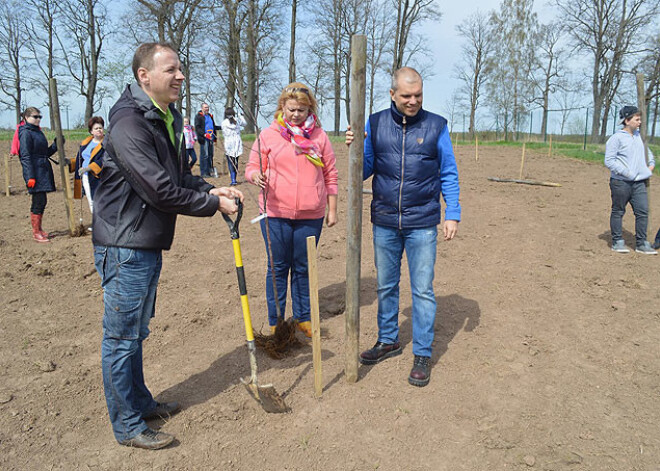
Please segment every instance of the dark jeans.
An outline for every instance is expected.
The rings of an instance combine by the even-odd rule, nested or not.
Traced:
[[[144,250],[94,245],[95,266],[101,278],[104,291],[104,303],[102,353],[102,372],[105,396],[110,419],[115,437],[119,442],[133,438],[148,428],[142,417],[156,407],[156,402],[144,382],[142,344],[149,334],[149,323],[154,314],[157,288],[162,264],[161,250]]]
[[[47,202],[47,192],[37,192],[32,194],[31,213],[35,214],[40,215],[44,213]]]
[[[232,157],[228,155],[226,155],[227,160],[232,184],[236,184],[237,182],[236,178],[238,169],[238,162],[239,158],[237,157]]]
[[[187,147],[186,152],[188,159],[189,167],[192,168],[197,161],[197,156],[195,151],[194,148],[188,148]]]
[[[282,218],[268,218],[269,229],[272,248],[272,254],[280,311],[283,318],[285,313],[289,272],[291,272],[291,293],[293,317],[299,322],[311,321],[310,308],[306,237],[314,235],[318,245],[324,218],[316,219],[303,219],[299,220]],[[271,265],[269,257],[267,271],[266,288],[269,324],[274,327],[277,323],[277,312],[273,287]],[[265,228],[265,220],[261,220],[261,225],[263,237],[267,244]]]
[[[200,142],[200,158],[199,156],[200,174],[203,176],[210,175],[212,171],[213,165],[213,160],[214,148],[213,141],[207,140],[209,139],[205,139]]]
[[[610,221],[612,243],[622,239],[622,220],[628,203],[631,204],[635,217],[635,230],[636,246],[640,248],[647,240],[647,234],[648,214],[649,210],[646,181],[624,181],[611,178],[610,183],[612,202],[612,207]]]

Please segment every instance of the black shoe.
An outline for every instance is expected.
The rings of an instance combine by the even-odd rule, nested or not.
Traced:
[[[121,445],[138,448],[153,450],[161,449],[171,444],[174,439],[172,435],[148,428],[138,435],[130,439],[119,442]]]
[[[175,402],[171,402],[169,403],[157,403],[156,407],[151,411],[143,415],[143,420],[160,419],[167,419],[172,416],[179,412],[181,408],[179,403]]]
[[[408,382],[412,385],[420,387],[426,386],[430,382],[431,366],[431,361],[430,357],[427,357],[415,355],[413,367],[408,378]]]
[[[399,343],[397,342],[393,344],[388,344],[380,342],[378,342],[370,349],[365,351],[360,354],[360,361],[362,364],[369,365],[376,364],[388,358],[401,354],[402,350]]]

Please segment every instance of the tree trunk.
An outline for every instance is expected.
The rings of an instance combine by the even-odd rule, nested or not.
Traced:
[[[289,83],[296,82],[296,67],[295,56],[296,34],[296,26],[297,4],[297,0],[292,0],[291,15],[290,38],[289,65]]]

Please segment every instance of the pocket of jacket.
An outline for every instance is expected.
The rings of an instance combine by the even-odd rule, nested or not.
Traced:
[[[323,199],[325,192],[323,187],[319,185],[312,186],[302,186],[300,190],[298,205],[298,209],[308,211],[315,210],[319,210],[320,208],[325,206]]]

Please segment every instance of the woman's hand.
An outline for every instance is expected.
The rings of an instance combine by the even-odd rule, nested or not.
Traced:
[[[327,210],[326,221],[327,227],[332,227],[336,224],[337,220],[337,195],[327,195]]]
[[[252,183],[253,183],[263,189],[265,188],[267,181],[267,180],[266,176],[259,172],[255,172],[252,176]]]
[[[354,134],[352,130],[350,125],[348,125],[347,128],[345,135],[345,144],[348,146],[350,146],[354,139]]]

